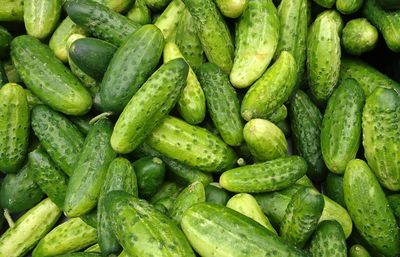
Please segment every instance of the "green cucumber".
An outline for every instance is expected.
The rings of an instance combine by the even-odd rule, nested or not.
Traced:
[[[192,246],[201,256],[206,257],[218,256],[222,257],[235,256],[239,257],[252,256],[291,256],[295,257],[302,256],[308,256],[304,252],[290,245],[273,233],[255,221],[229,208],[223,206],[207,203],[201,203],[193,206],[184,213],[181,224],[182,229]],[[241,236],[231,236],[239,234]]]
[[[139,193],[140,196],[144,198],[148,198],[154,195],[162,184],[164,180],[165,174],[165,165],[163,161],[157,157],[144,157],[137,160],[133,163],[137,178]]]
[[[184,2],[194,20],[194,25],[198,33],[199,38],[205,53],[209,61],[219,66],[225,73],[229,73],[232,67],[234,54],[234,47],[231,35],[223,18],[212,0],[184,0]]]
[[[241,144],[243,140],[243,123],[240,114],[240,105],[238,97],[234,89],[229,81],[229,77],[216,65],[212,63],[206,63],[201,66],[198,71],[198,77],[205,94],[207,102],[208,111],[214,124],[225,143],[232,146],[237,146]]]
[[[11,58],[4,62],[4,68],[7,78],[10,83],[22,83],[22,80]]]
[[[24,0],[24,22],[27,34],[40,39],[44,39],[48,37],[53,31],[57,25],[61,14],[62,4],[62,0]]]
[[[49,48],[48,48],[37,39],[26,35],[15,38],[12,42],[11,47],[11,54],[13,62],[27,87],[42,101],[54,109],[69,115],[81,115],[87,113],[91,107],[92,101],[90,94],[68,68],[63,65],[53,54]]]
[[[28,89],[24,89],[26,94],[26,98],[28,103],[29,109],[32,110],[36,105],[40,105],[44,103],[37,97]]]
[[[148,7],[149,6],[152,10],[156,10],[155,11],[164,9],[171,1],[172,0],[144,0]]]
[[[343,14],[348,14],[346,15],[352,14],[358,11],[362,6],[364,2],[364,0],[336,0],[336,9]]]
[[[88,116],[74,116],[70,117],[70,121],[72,121],[76,126],[83,134],[87,135],[90,130],[92,126],[91,122],[90,124],[91,117],[87,115]]]
[[[80,152],[84,142],[84,137],[77,127],[63,115],[54,111],[45,105],[38,105],[33,108],[31,113],[32,117],[31,125],[34,132],[43,147],[57,166],[61,168],[67,175],[71,176],[74,171],[74,166],[80,155]]]
[[[197,124],[203,121],[206,114],[206,99],[202,88],[194,72],[189,65],[189,71],[186,85],[182,92],[181,96],[178,102],[178,110],[184,120],[191,124]],[[163,54],[164,58],[164,63],[174,59],[180,58],[184,58],[179,48],[175,43],[171,42],[167,42],[165,45]]]
[[[395,194],[387,196],[387,199],[392,210],[397,220],[397,223],[400,224],[400,194]]]
[[[97,3],[91,0],[70,0],[65,3],[64,7],[71,20],[94,36],[117,46],[122,45],[130,35],[138,29],[139,29],[140,25],[135,23],[124,16],[113,11],[107,7],[99,3]]]
[[[147,137],[146,141],[150,146],[165,156],[185,164],[199,169],[206,172],[214,172],[219,173],[234,166],[236,161],[236,155],[232,148],[231,148],[219,138],[207,130],[206,129],[194,126],[174,117],[169,116]]]
[[[285,120],[287,116],[288,113],[287,108],[285,105],[283,105],[280,107],[275,111],[268,117],[267,116],[267,120],[271,121],[271,122],[276,124],[279,127],[277,124]]]
[[[113,191],[106,195],[105,201],[107,215],[112,215],[113,218],[111,222],[114,231],[125,252],[133,256],[140,256],[144,257],[157,256],[180,256],[184,257],[195,256],[187,240],[176,224],[169,218],[158,211],[150,204],[143,200],[141,200],[121,191]]]
[[[225,171],[221,176],[219,180],[222,187],[229,191],[236,192],[243,192],[254,193],[269,192],[283,189],[293,184],[305,174],[307,170],[307,164],[305,160],[298,156],[288,156],[261,163],[239,167],[231,170]]]
[[[371,257],[371,255],[369,253],[362,245],[356,244],[351,247],[349,251],[349,257]]]
[[[230,80],[235,87],[240,88],[250,87],[257,79],[261,77],[271,61],[277,48],[279,39],[279,18],[275,7],[271,0],[249,0],[248,5],[240,19],[236,31],[235,56],[230,76]]]
[[[44,257],[57,256],[71,252],[79,251],[79,250],[83,249],[97,241],[96,230],[90,226],[85,223],[81,218],[72,218],[52,229],[46,236],[41,239],[35,248],[32,254],[32,257]]]
[[[188,66],[183,59],[175,59],[161,66],[146,82],[131,99],[119,117],[114,128],[111,139],[111,144],[114,150],[119,153],[128,153],[134,150],[160,123],[176,103],[185,85],[188,72]]]
[[[176,32],[176,29],[179,22],[185,9],[185,6],[181,0],[172,0],[171,2],[161,15],[158,17],[154,24],[154,25],[160,29],[163,34],[165,39],[167,42],[172,41],[173,43]]]
[[[327,167],[332,173],[343,174],[345,170],[347,163],[351,160],[355,158],[358,151],[361,139],[361,118],[365,100],[364,94],[362,89],[354,79],[348,79],[342,81],[329,99],[322,122],[321,137],[321,146],[323,158]]]
[[[329,8],[333,7],[334,3],[335,5],[336,0],[314,0],[315,3],[325,8]]]
[[[133,6],[129,11],[126,16],[127,17],[131,20],[138,24],[144,25],[146,24],[150,24],[151,22],[151,13],[150,9],[146,6],[145,0],[136,0]]]
[[[24,0],[4,0],[0,3],[2,4],[2,8],[0,10],[0,21],[19,22],[23,21],[24,9]]]
[[[10,44],[12,40],[12,36],[4,27],[0,25],[0,58],[2,58],[6,57],[9,53]]]
[[[394,191],[400,190],[400,164],[398,161],[400,158],[400,140],[398,140],[400,131],[398,124],[398,117],[400,110],[400,95],[392,89],[378,88],[367,98],[363,111],[362,117],[363,139],[364,153],[369,165],[379,181],[385,188]]]
[[[342,228],[338,222],[331,220],[327,220],[329,221],[324,221],[319,224],[312,238],[310,245],[310,251],[313,257],[329,257],[333,256],[338,257],[347,257],[347,252],[346,239],[344,234]]]
[[[206,199],[206,203],[207,202],[220,205],[225,206],[230,198],[230,196],[229,192],[222,188],[219,183],[212,182],[205,186]]]
[[[0,238],[0,256],[15,257],[22,257],[31,249],[35,246],[37,242],[47,234],[56,223],[61,214],[61,210],[48,198],[42,201],[19,218],[13,227],[8,229]]]
[[[83,252],[92,253],[101,253],[100,247],[99,244],[95,244],[91,246],[84,250],[86,251]]]
[[[85,223],[94,228],[97,229],[98,224],[97,215],[97,211],[96,209],[88,213],[81,216],[80,217]]]
[[[225,17],[232,18],[237,18],[242,15],[248,5],[249,0],[215,0],[215,2],[221,12]]]
[[[271,122],[267,120],[259,119],[251,119],[245,126],[243,130],[243,135],[246,143],[251,153],[257,162],[262,162],[279,158],[288,155],[288,144],[285,137],[284,133],[275,125]]]
[[[368,22],[368,20],[364,18],[359,18],[348,21],[343,30],[342,39],[342,44],[346,52],[353,55],[360,55],[366,52],[373,50],[377,44],[378,40],[378,32],[376,28]]]
[[[74,252],[76,253],[72,253],[56,256],[59,257],[101,257],[101,255],[97,253],[93,253],[79,252]]]
[[[172,212],[172,209],[174,206],[175,201],[177,196],[169,196],[171,197],[166,197],[159,200],[153,204],[154,208],[158,211],[167,216]]]
[[[0,88],[4,86],[4,85],[8,83],[8,80],[6,72],[4,68],[4,66],[3,62],[0,61]]]
[[[388,9],[393,9],[395,10],[400,8],[400,2],[397,0],[378,0],[378,2],[383,8]]]
[[[149,202],[153,204],[157,202],[162,199],[170,197],[175,198],[176,198],[179,193],[183,190],[183,186],[180,185],[174,182],[166,181],[159,189],[157,193],[154,195],[152,197]]]
[[[100,194],[98,202],[98,218],[98,229],[97,233],[98,237],[98,242],[103,256],[108,256],[111,254],[116,254],[120,252],[121,248],[112,230],[111,223],[112,216],[108,216],[105,204],[105,197],[110,191],[121,190],[136,196],[138,195],[138,187],[134,168],[128,160],[120,157],[113,160],[110,164]]]
[[[121,13],[125,12],[133,4],[134,0],[93,0],[106,6],[112,10],[116,12]]]
[[[351,234],[353,226],[352,220],[347,210],[339,204],[324,195],[323,194],[325,205],[320,219],[319,222],[321,222],[325,220],[335,220],[340,223],[345,234],[346,238],[348,238]]]
[[[287,101],[295,86],[296,80],[296,64],[292,55],[286,51],[282,51],[279,57],[276,61],[263,75],[257,82],[252,85],[245,95],[241,105],[241,116],[247,121],[254,118],[260,118],[267,117],[279,108],[283,103]]]
[[[0,111],[0,170],[4,173],[15,173],[22,165],[26,157],[28,147],[29,131],[29,124],[30,114],[25,91],[20,85],[13,83],[8,83],[0,88],[0,100],[1,104]]]
[[[332,173],[329,173],[323,185],[323,193],[333,200],[337,203],[344,207],[345,207],[344,197],[343,186],[343,177]]]

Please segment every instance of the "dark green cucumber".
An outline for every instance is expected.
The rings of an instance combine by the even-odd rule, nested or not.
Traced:
[[[0,62],[0,88],[4,86],[4,85],[8,83],[8,78],[6,72],[4,68],[4,64],[1,60]]]
[[[24,0],[4,0],[0,3],[2,4],[2,8],[0,10],[0,21],[20,22],[23,21],[24,5]]]
[[[70,179],[67,189],[64,206],[64,212],[69,217],[76,217],[81,215],[87,213],[96,206],[100,191],[105,179],[109,165],[116,155],[110,144],[110,139],[112,131],[112,123],[106,119],[101,119],[95,123],[87,136],[78,160],[75,165],[74,172]]]
[[[122,45],[128,37],[140,27],[140,25],[135,23],[124,16],[113,11],[107,7],[99,3],[97,3],[91,0],[69,0],[65,3],[64,7],[72,21],[86,30],[94,36],[117,46]]]
[[[72,122],[71,122],[63,115],[54,111],[45,105],[38,105],[33,108],[31,125],[34,132],[43,147],[57,166],[61,168],[67,175],[71,176],[74,171],[74,166],[80,155],[80,152],[84,142],[84,136]]]
[[[24,35],[14,39],[11,44],[11,55],[13,62],[25,84],[40,100],[54,109],[69,115],[81,115],[87,113],[91,107],[92,101],[90,94],[80,82],[72,73],[69,69],[62,64],[54,55],[51,50],[38,40],[30,36]]]
[[[307,175],[313,180],[322,181],[326,174],[326,168],[322,156],[320,136],[322,121],[322,114],[307,95],[303,91],[299,90],[290,101],[290,106],[289,110],[291,127],[295,146],[298,153],[301,156],[307,161],[308,167]]]
[[[98,224],[97,215],[97,209],[94,210],[88,213],[81,216],[80,217],[85,223],[94,228],[97,229]]]
[[[346,239],[344,234],[342,228],[338,222],[333,220],[327,220],[329,221],[324,221],[319,224],[311,240],[310,247],[310,251],[313,257],[329,257],[333,256],[338,257],[347,257],[347,252]]]
[[[393,9],[395,10],[400,8],[400,2],[397,0],[378,0],[378,2],[383,8],[387,9],[391,10],[389,9]]]
[[[186,8],[182,1],[183,0],[172,0],[170,4],[167,7],[161,14],[154,23],[154,25],[160,29],[164,36],[164,39],[168,42],[173,42],[175,41],[176,29],[179,22],[182,16],[182,15]]]
[[[101,102],[107,111],[112,111],[117,113],[121,112],[133,96],[152,74],[159,62],[164,46],[164,42],[162,34],[159,29],[152,25],[145,25],[132,34],[122,46],[117,50],[113,56],[102,81],[100,88],[100,92]]]
[[[112,230],[111,223],[112,215],[108,217],[104,199],[109,192],[117,190],[121,190],[135,196],[138,196],[138,187],[134,168],[128,160],[120,157],[115,159],[110,163],[105,180],[100,193],[97,210],[98,216],[98,226],[97,230],[98,242],[103,256],[108,256],[111,254],[117,254],[122,250]]]
[[[397,223],[400,224],[400,194],[395,194],[387,196],[387,199],[392,210],[397,220]]]
[[[356,244],[351,247],[349,251],[349,257],[371,257],[371,255],[369,253],[362,245]]]
[[[149,202],[153,204],[154,204],[162,199],[170,197],[175,198],[176,198],[178,194],[182,191],[184,187],[174,182],[166,181],[159,189],[157,193],[154,195],[152,197]]]
[[[0,25],[0,58],[2,58],[6,57],[9,53],[10,44],[12,40],[12,36],[4,27]]]
[[[116,12],[121,13],[125,12],[133,4],[134,0],[93,0],[104,5]]]
[[[169,196],[171,197],[166,197],[159,200],[153,204],[154,208],[163,214],[169,216],[172,211],[172,209],[176,200],[177,196]]]
[[[4,173],[15,173],[22,165],[27,153],[29,136],[29,119],[30,114],[25,91],[20,85],[13,83],[8,83],[0,88],[0,101],[1,105],[0,110],[0,171]]]
[[[207,102],[208,111],[214,124],[222,138],[228,145],[235,146],[240,145],[243,140],[243,123],[240,114],[240,105],[238,97],[234,89],[230,83],[229,78],[218,66],[212,63],[208,63],[202,65],[199,69],[197,74],[205,94]]]
[[[364,2],[363,0],[337,0],[336,3],[336,9],[343,14],[348,14],[346,15],[352,14],[358,11],[362,6]]]
[[[165,174],[165,165],[163,161],[157,157],[144,157],[135,161],[133,164],[137,177],[138,186],[139,194],[142,198],[148,198],[154,195],[162,184],[164,180]]]
[[[206,198],[206,202],[207,202],[220,205],[225,206],[230,198],[230,196],[229,192],[222,188],[219,183],[213,183],[215,182],[208,184],[205,188]]]
[[[184,213],[181,224],[182,229],[194,249],[202,256],[291,256],[295,257],[304,256],[308,256],[304,252],[290,245],[273,233],[255,221],[229,208],[223,206],[207,203],[201,203],[193,206]],[[230,236],[239,234],[242,236]]]
[[[355,55],[360,55],[366,52],[373,50],[377,44],[379,35],[377,30],[374,26],[369,23],[367,19],[363,18],[357,18],[359,19],[354,19],[347,22],[343,30],[342,37],[342,44],[345,51],[350,54]]]
[[[107,194],[105,200],[107,215],[112,215],[112,226],[116,236],[123,247],[125,252],[133,256],[140,256],[144,257],[157,256],[163,257],[172,256],[179,256],[186,257],[195,256],[187,240],[176,224],[169,218],[158,211],[150,204],[143,200],[138,199],[127,193],[120,191],[114,191]]]
[[[188,64],[182,59],[175,59],[161,66],[146,82],[131,99],[119,117],[115,125],[111,140],[111,144],[114,150],[119,153],[127,153],[131,152],[159,125],[176,103],[186,83],[186,79],[188,74]]]
[[[345,207],[344,197],[343,186],[343,177],[332,173],[329,173],[323,185],[323,193],[333,200],[337,203],[338,203],[342,206]]]
[[[171,1],[172,0],[145,0],[145,2],[151,9],[156,11],[157,10],[161,10],[165,8]]]
[[[145,0],[136,0],[133,6],[129,11],[126,16],[131,20],[138,24],[144,25],[146,24],[150,24],[151,22],[151,13],[150,9],[146,6]]]

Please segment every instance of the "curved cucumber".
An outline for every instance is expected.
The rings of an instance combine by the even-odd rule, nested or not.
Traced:
[[[310,245],[310,251],[313,257],[328,257],[332,256],[339,257],[347,257],[347,252],[346,239],[344,235],[343,231],[339,223],[333,220],[327,220],[329,221],[324,221],[319,224],[312,238]]]
[[[172,0],[171,2],[164,11],[157,19],[154,24],[154,25],[160,29],[164,36],[164,39],[168,42],[170,41],[175,42],[174,38],[176,33],[176,29],[179,22],[185,9],[185,6],[181,0]]]
[[[364,18],[355,19],[348,21],[343,30],[342,39],[342,44],[346,52],[353,55],[360,55],[366,52],[373,50],[377,44],[379,35],[377,29]]]
[[[133,164],[136,173],[138,186],[139,194],[142,198],[148,198],[154,195],[162,184],[164,180],[165,174],[165,166],[164,162],[160,159],[156,157],[152,157],[148,156],[149,157],[144,157],[137,160]]]
[[[362,6],[364,2],[364,0],[336,0],[336,9],[343,14],[352,14],[358,11]]]
[[[145,0],[136,0],[133,6],[129,11],[126,16],[127,17],[134,22],[143,25],[152,23],[151,22],[151,13],[150,9],[146,6]]]
[[[1,4],[2,4],[2,8],[0,10],[0,21],[20,22],[23,21],[24,9],[24,0],[3,0]]]
[[[225,17],[232,18],[238,18],[244,11],[248,5],[249,0],[216,0],[215,2],[221,12]]]

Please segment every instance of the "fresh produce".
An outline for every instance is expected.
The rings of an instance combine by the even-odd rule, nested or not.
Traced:
[[[205,188],[206,198],[206,202],[220,205],[225,206],[230,198],[230,196],[229,192],[224,189],[223,189],[219,183],[213,183],[215,182],[208,184]]]
[[[160,29],[164,36],[164,38],[167,42],[174,41],[177,26],[185,9],[185,6],[181,0],[172,0],[171,2],[161,15],[158,17],[154,24],[154,25]]]
[[[346,240],[342,229],[339,223],[335,221],[327,220],[329,221],[324,221],[319,224],[313,237],[311,241],[310,247],[310,251],[313,257],[325,257],[332,256],[343,257],[347,257],[347,253]]]
[[[221,12],[225,17],[232,18],[236,18],[240,16],[244,11],[246,8],[248,4],[249,0],[216,0],[215,2]]]
[[[23,21],[24,9],[24,0],[3,0],[1,3],[2,8],[0,10],[0,21]]]
[[[134,169],[137,177],[138,190],[141,197],[147,198],[153,196],[164,181],[165,173],[165,166],[164,162],[160,159],[156,157],[143,157],[143,158],[136,160],[133,164]]]
[[[3,58],[7,56],[9,51],[11,40],[12,42],[12,36],[4,27],[0,26],[0,58]]]
[[[364,53],[372,50],[375,48],[378,41],[378,32],[376,28],[372,25],[364,18],[357,18],[359,19],[354,19],[347,22],[343,30],[342,39],[342,44],[345,51],[350,54],[355,55],[360,55]]]
[[[133,6],[129,11],[126,16],[131,20],[139,24],[143,25],[151,23],[151,12],[147,6],[145,2],[145,0],[136,0]]]

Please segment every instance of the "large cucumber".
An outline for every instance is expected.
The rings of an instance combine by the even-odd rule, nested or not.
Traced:
[[[0,25],[0,58],[2,58],[6,57],[9,53],[10,44],[12,40],[13,37],[12,36],[4,27]]]
[[[180,0],[172,0],[171,2],[164,11],[157,19],[154,24],[154,25],[160,29],[163,34],[166,41],[168,42],[172,41],[173,43],[175,40],[176,29],[184,11],[185,11],[185,4]]]
[[[232,18],[238,18],[244,11],[248,5],[249,0],[215,0],[215,2],[221,12],[225,17]]]
[[[350,54],[355,55],[360,55],[366,52],[373,50],[377,44],[379,35],[377,30],[374,26],[369,23],[367,19],[363,18],[357,18],[359,19],[354,19],[347,22],[343,30],[342,39],[342,44],[345,51]]]
[[[20,22],[23,21],[24,9],[24,0],[2,0],[1,4],[0,13],[0,21]]]
[[[314,234],[310,244],[310,251],[313,257],[329,257],[333,256],[338,257],[347,257],[346,239],[342,229],[339,223],[333,220],[327,220],[329,221],[324,221],[319,224]]]

